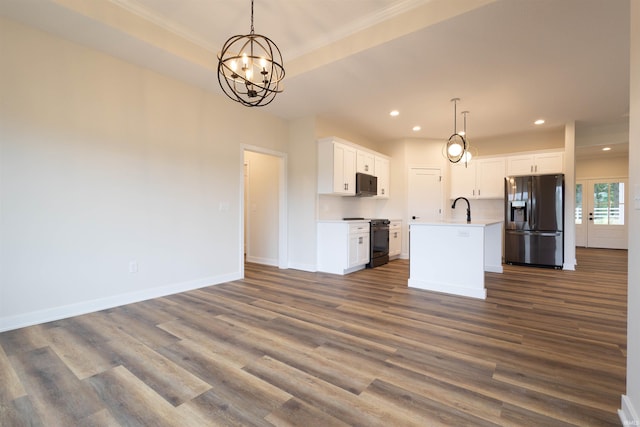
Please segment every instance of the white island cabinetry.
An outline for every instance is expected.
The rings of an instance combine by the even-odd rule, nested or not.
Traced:
[[[369,261],[370,247],[370,223],[366,221],[319,221],[317,227],[318,250],[317,261],[317,270],[323,272],[344,275],[364,268]]]
[[[502,273],[502,221],[474,221],[470,223],[454,221],[440,221],[438,222],[414,222],[410,224],[410,276],[408,282],[410,287],[483,299],[487,298],[484,285],[484,271]]]

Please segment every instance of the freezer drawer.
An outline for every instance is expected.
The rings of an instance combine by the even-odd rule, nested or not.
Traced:
[[[536,232],[505,230],[505,263],[510,264],[522,264],[551,267],[562,268],[563,264],[563,232]]]

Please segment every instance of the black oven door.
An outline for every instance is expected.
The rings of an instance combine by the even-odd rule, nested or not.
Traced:
[[[367,265],[368,268],[373,268],[388,263],[389,259],[389,227],[388,223],[377,224],[373,223],[371,224],[370,243],[370,261]]]

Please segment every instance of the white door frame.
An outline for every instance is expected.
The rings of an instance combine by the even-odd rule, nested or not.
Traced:
[[[576,233],[580,231],[583,235],[581,239],[576,238],[576,243],[581,242],[587,247],[599,247],[617,249],[628,249],[628,207],[629,201],[628,197],[629,191],[627,177],[598,177],[596,178],[584,178],[576,179],[576,185],[582,184],[582,223],[580,226],[576,225]],[[622,182],[625,184],[624,191],[624,225],[617,225],[613,226],[603,225],[596,225],[591,222],[590,213],[593,209],[593,185],[596,183],[611,183],[614,182]],[[604,233],[612,237],[611,238],[597,241],[596,230],[596,226],[600,233],[608,226],[609,233]],[[619,237],[614,237],[617,233]],[[622,237],[625,241],[621,241]]]
[[[288,244],[287,211],[287,154],[285,153],[256,146],[241,144],[240,189],[240,195],[239,199],[241,204],[242,220],[242,224],[239,228],[240,233],[239,240],[240,243],[239,256],[241,276],[244,277],[244,216],[245,208],[244,203],[245,182],[244,173],[245,157],[244,153],[247,151],[278,157],[279,181],[278,196],[279,200],[278,207],[279,211],[278,228],[278,267],[282,269],[288,268]]]

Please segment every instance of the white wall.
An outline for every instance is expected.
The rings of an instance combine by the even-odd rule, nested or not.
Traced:
[[[247,249],[246,247],[247,261],[269,265],[278,266],[279,218],[280,159],[275,156],[245,150],[245,161],[247,165],[247,204],[245,208],[247,215],[246,234]]]
[[[0,90],[1,149],[0,180],[0,330],[21,326],[236,278],[241,274],[241,144],[250,144],[284,152],[289,138],[287,123],[254,109],[247,109],[226,99],[87,48],[6,20],[0,20],[0,39],[2,43]],[[131,262],[137,263],[138,273],[129,273]]]
[[[628,266],[628,306],[627,345],[627,387],[626,394],[622,399],[622,405],[621,418],[625,425],[640,425],[640,267],[640,203],[640,170],[638,166],[640,162],[640,0],[631,0],[631,7],[630,86],[629,152],[629,178],[631,201],[634,205],[630,208]]]
[[[288,232],[289,240],[288,251],[289,267],[307,271],[316,271],[316,248],[317,244],[316,235],[317,205],[317,154],[315,129],[316,121],[314,117],[305,117],[291,122],[289,128],[288,163]]]

